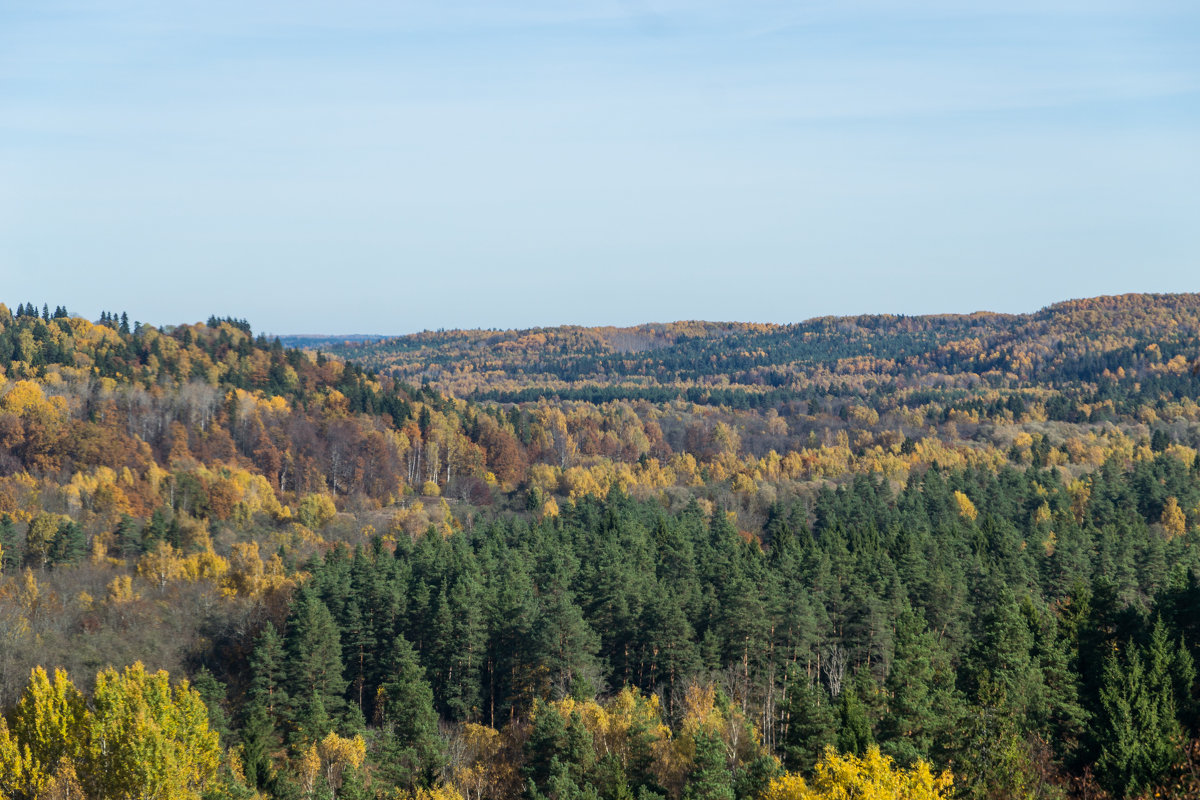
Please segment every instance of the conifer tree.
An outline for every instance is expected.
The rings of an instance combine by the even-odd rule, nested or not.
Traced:
[[[242,766],[247,785],[254,789],[265,789],[271,782],[274,776],[270,753],[274,747],[277,739],[275,728],[270,715],[262,702],[256,700],[251,703],[240,731],[242,746]]]
[[[695,734],[695,755],[687,779],[683,795],[684,800],[734,800],[733,777],[729,768],[724,744],[720,738],[702,729]]]
[[[293,722],[296,728],[321,737],[329,730],[319,731],[329,717],[337,719],[345,707],[344,692],[348,683],[344,677],[339,631],[328,608],[312,591],[302,590],[292,608],[284,643],[286,686],[288,696],[292,699]]]
[[[9,514],[0,514],[0,574],[10,573],[20,567],[20,555],[17,548],[18,539],[13,520]]]
[[[192,687],[199,695],[203,701],[208,711],[210,728],[218,733],[223,741],[231,738],[228,715],[224,708],[226,697],[226,686],[215,677],[207,667],[201,667],[192,683]]]
[[[388,678],[380,688],[376,700],[378,718],[384,728],[382,768],[394,783],[411,791],[418,786],[429,787],[444,762],[444,744],[438,732],[438,719],[433,706],[433,693],[412,647],[404,637],[396,636],[388,663]]]
[[[785,765],[791,770],[810,773],[826,748],[834,744],[837,738],[838,722],[834,704],[821,685],[812,683],[802,670],[794,669],[789,683],[790,690],[785,710],[786,725],[782,738]]]
[[[1182,730],[1177,717],[1177,707],[1172,669],[1173,654],[1161,625],[1156,626],[1150,645],[1144,650],[1129,642],[1122,659],[1113,653],[1106,659],[1100,696],[1102,713],[1096,728],[1100,752],[1096,765],[1097,773],[1108,788],[1119,797],[1137,793],[1163,780],[1179,758]]]
[[[863,702],[859,698],[857,688],[853,683],[848,683],[839,695],[837,707],[838,730],[836,740],[836,746],[839,752],[862,755],[873,742],[870,720]]]
[[[87,548],[86,538],[82,529],[78,524],[68,518],[60,523],[50,543],[48,562],[55,566],[60,566],[78,563],[85,556]]]
[[[955,712],[953,675],[947,655],[941,648],[935,636],[927,629],[923,614],[908,606],[896,622],[894,655],[885,684],[888,697],[887,711],[881,722],[881,749],[905,766],[921,758],[928,759],[937,739],[955,728]]]
[[[286,681],[283,642],[272,623],[268,621],[259,636],[250,661],[251,683],[249,695],[253,703],[260,704],[269,717],[275,719],[285,715],[290,705],[285,685]]]
[[[556,764],[561,764],[561,755],[567,748],[567,733],[566,724],[561,714],[540,699],[535,699],[532,709],[533,726],[523,748],[524,752],[524,762],[522,773],[529,786],[540,791],[545,787],[552,775]]]

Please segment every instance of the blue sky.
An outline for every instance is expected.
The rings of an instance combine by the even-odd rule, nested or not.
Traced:
[[[1200,4],[1193,2],[938,2],[641,2],[252,2],[11,0],[0,5],[0,301],[60,304],[88,316],[115,309],[156,325],[234,314],[269,332],[400,333],[430,328],[632,323],[681,319],[795,321],[824,314],[1030,311],[1060,299],[1127,291],[1200,291]]]

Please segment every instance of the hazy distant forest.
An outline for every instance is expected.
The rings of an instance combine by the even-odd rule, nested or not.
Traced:
[[[1200,295],[1130,295],[1065,302],[1028,315],[826,317],[790,326],[694,322],[615,328],[443,331],[355,343],[312,337],[267,340],[238,318],[155,328],[114,310],[92,321],[50,304],[0,308],[0,800],[235,798],[463,800],[943,800],[951,799],[1200,797]]]

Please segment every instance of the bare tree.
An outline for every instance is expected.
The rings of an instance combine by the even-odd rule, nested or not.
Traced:
[[[831,696],[835,698],[839,696],[843,685],[847,660],[847,652],[840,644],[835,642],[827,646],[821,666],[821,670],[824,674]]]

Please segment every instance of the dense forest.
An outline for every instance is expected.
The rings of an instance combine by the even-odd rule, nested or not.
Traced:
[[[1030,315],[824,318],[789,326],[704,323],[517,331],[451,331],[355,341],[268,339],[235,317],[156,328],[111,311],[89,321],[60,306],[0,306],[0,798],[408,798],[424,800],[813,800],[828,798],[1126,798],[1200,796],[1200,295],[1132,295],[1066,302]]]

